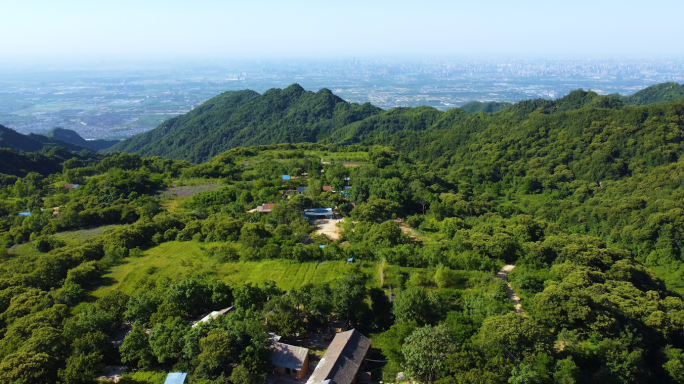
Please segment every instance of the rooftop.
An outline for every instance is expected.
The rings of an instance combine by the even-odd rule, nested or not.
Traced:
[[[259,212],[266,213],[271,212],[276,205],[277,204],[262,204],[262,205],[256,208],[258,213]]]
[[[314,384],[328,380],[332,380],[336,384],[351,384],[356,376],[371,345],[371,341],[356,330],[352,330],[344,332],[338,333],[335,337],[313,373],[306,384]]]
[[[297,370],[301,370],[309,351],[309,349],[276,342],[274,344],[274,350],[271,356],[271,363],[276,366]]]
[[[184,384],[186,379],[187,373],[183,372],[173,372],[168,374],[164,384]]]
[[[235,311],[235,308],[231,306],[218,311],[214,311],[199,320],[194,324],[191,326],[194,327],[200,323],[206,322],[210,320],[214,320],[218,317],[227,313]]]

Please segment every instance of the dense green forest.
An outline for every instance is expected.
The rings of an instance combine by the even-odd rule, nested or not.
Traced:
[[[436,383],[684,383],[684,218],[683,100],[637,106],[591,92],[576,91],[558,100],[528,100],[494,113],[441,112],[425,107],[377,111],[368,106],[345,106],[324,91],[291,97],[312,101],[331,100],[339,116],[320,120],[301,132],[315,132],[320,143],[285,143],[232,148],[198,165],[185,160],[117,153],[104,156],[49,147],[38,153],[0,152],[7,164],[23,164],[3,178],[0,199],[0,383],[91,383],[110,366],[128,366],[121,383],[155,383],[169,371],[189,372],[189,383],[265,383],[271,350],[268,331],[295,345],[334,320],[343,320],[373,340],[372,346],[383,356],[372,370],[373,381]],[[301,212],[309,208],[332,208],[342,220],[308,220]],[[237,310],[193,327],[192,320],[230,305]],[[235,104],[261,101],[258,94],[243,92]],[[276,204],[267,215],[254,210],[263,204]],[[340,121],[365,114],[369,115],[344,126]],[[520,299],[520,308],[509,298],[513,290]],[[270,95],[277,100],[297,88]],[[510,285],[496,275],[504,270]],[[66,189],[65,184],[80,184],[79,189]],[[169,147],[179,155],[185,146]],[[294,109],[308,107],[293,100]]]

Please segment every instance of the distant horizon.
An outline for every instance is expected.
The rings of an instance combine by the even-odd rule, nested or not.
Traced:
[[[128,58],[137,60],[158,59],[185,60],[239,58],[323,58],[395,56],[513,55],[528,56],[658,57],[679,56],[684,50],[683,29],[680,18],[684,11],[684,2],[671,0],[653,0],[646,5],[636,0],[577,1],[570,3],[557,3],[539,0],[512,2],[501,0],[484,0],[479,2],[380,0],[372,2],[352,0],[342,5],[300,0],[285,3],[268,0],[248,2],[223,2],[216,0],[197,0],[191,4],[177,0],[121,1],[114,3],[34,0],[26,2],[13,2],[3,5],[3,22],[0,26],[0,34],[10,38],[0,39],[0,62],[53,61],[92,61]]]
[[[10,59],[0,56],[0,70],[10,70],[23,72],[32,71],[63,71],[68,72],[86,70],[129,70],[194,68],[233,65],[262,65],[283,64],[288,65],[305,64],[338,63],[356,59],[360,63],[380,62],[395,63],[417,63],[435,61],[468,61],[472,60],[493,61],[499,61],[506,63],[529,61],[541,62],[546,61],[559,63],[571,61],[604,62],[638,61],[677,62],[684,64],[684,53],[676,55],[544,55],[486,54],[438,55],[391,55],[357,56],[303,57],[280,57],[276,56],[266,57],[171,57],[115,59],[114,58],[86,59],[73,58],[69,59],[52,59],[36,57],[30,58],[18,58]]]

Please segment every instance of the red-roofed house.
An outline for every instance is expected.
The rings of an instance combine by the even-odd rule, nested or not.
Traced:
[[[259,206],[256,208],[257,212],[265,214],[270,213],[275,206],[277,204],[261,204],[263,205]]]

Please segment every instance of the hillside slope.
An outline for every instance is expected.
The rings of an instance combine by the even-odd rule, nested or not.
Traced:
[[[623,103],[633,105],[645,105],[654,103],[678,100],[684,98],[684,84],[680,85],[674,82],[670,82],[666,83],[658,84],[646,88],[633,94],[634,95],[620,97],[620,99]]]
[[[183,159],[195,162],[202,162],[233,147],[277,143],[291,143],[315,141],[346,125],[380,113],[380,109],[369,104],[359,105],[346,102],[325,88],[315,93],[305,91],[300,85],[295,84],[284,89],[271,89],[261,95],[253,91],[226,92],[206,102],[188,114],[168,120],[152,131],[132,137],[112,147],[110,151],[136,152],[145,156],[163,156],[173,159]]]
[[[508,102],[498,102],[494,101],[488,102],[473,101],[462,106],[459,108],[465,111],[471,113],[483,112],[488,113],[494,113],[509,107],[514,104]]]
[[[39,151],[43,149],[43,147],[63,147],[73,151],[89,150],[88,148],[40,135],[33,134],[25,135],[19,133],[9,128],[0,125],[0,148],[8,148],[16,151],[31,152]]]
[[[94,150],[95,151],[106,149],[118,143],[118,140],[86,140],[76,132],[72,130],[56,127],[44,135],[47,137]]]
[[[366,144],[387,143],[410,152],[436,147],[454,150],[472,135],[485,129],[485,122],[507,129],[517,126],[536,114],[555,115],[581,110],[605,110],[617,115],[627,105],[675,99],[681,90],[676,83],[666,83],[647,88],[629,97],[602,96],[592,91],[576,90],[557,100],[541,99],[527,100],[511,105],[507,103],[477,103],[443,112],[430,107],[400,108],[384,111],[367,103],[362,105],[348,103],[324,89],[315,93],[306,91],[296,84],[284,89],[272,89],[261,95],[252,91],[227,92],[216,97],[189,113],[167,121],[152,131],[132,137],[113,146],[109,151],[134,152],[144,156],[161,156],[201,163],[233,147],[280,143],[319,142],[342,144],[362,143]],[[487,112],[487,116],[474,117],[474,112]],[[425,155],[429,157],[439,156],[442,151]],[[416,140],[421,143],[430,145],[415,146]],[[452,139],[443,140],[442,134]]]

